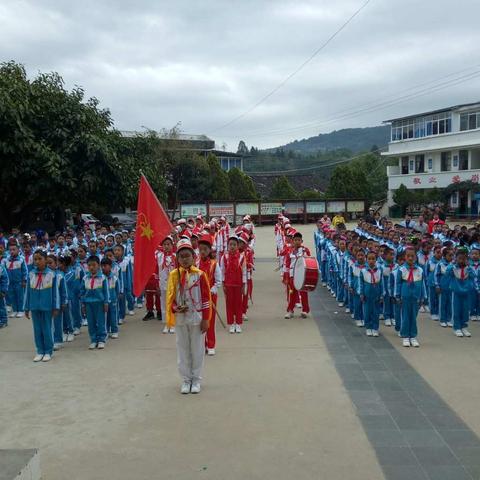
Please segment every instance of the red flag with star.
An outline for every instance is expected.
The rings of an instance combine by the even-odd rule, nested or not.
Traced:
[[[140,296],[147,282],[155,270],[155,264],[156,260],[155,253],[163,239],[170,234],[172,230],[172,226],[169,219],[162,206],[144,175],[141,175],[137,208],[137,219],[135,239],[134,256],[133,295]]]

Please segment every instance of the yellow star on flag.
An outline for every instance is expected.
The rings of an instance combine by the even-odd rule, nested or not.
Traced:
[[[145,219],[146,220],[141,221],[140,225],[139,225],[141,229],[141,237],[145,237],[149,240],[153,239],[154,232],[151,227],[150,221],[149,223],[144,215]]]

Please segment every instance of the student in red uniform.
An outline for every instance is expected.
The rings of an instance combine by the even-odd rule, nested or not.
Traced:
[[[288,259],[290,255],[292,248],[292,243],[294,230],[289,227],[285,230],[284,237],[285,238],[283,247],[280,253],[280,264],[282,271],[282,282],[286,287],[286,299],[288,305],[290,297],[289,278],[289,272]]]
[[[253,281],[252,277],[254,265],[254,257],[253,250],[249,246],[249,235],[244,231],[239,237],[239,250],[243,256],[246,265],[247,275],[247,291],[243,294],[242,298],[243,314],[243,320],[248,321],[247,313],[248,309],[248,301],[252,298],[253,286]]]
[[[295,306],[300,300],[302,305],[302,318],[306,318],[310,311],[308,299],[308,292],[295,290],[293,282],[294,272],[295,265],[299,258],[304,257],[310,257],[311,255],[309,249],[303,246],[303,241],[302,234],[298,232],[293,233],[292,248],[289,256],[286,257],[288,271],[289,271],[289,284],[290,295],[285,318],[292,318],[294,315],[294,310]]]
[[[174,251],[173,237],[167,236],[162,242],[162,249],[157,253],[159,282],[160,292],[161,312],[163,320],[166,321],[166,305],[167,289],[168,277],[171,271],[173,271],[176,267],[176,257]],[[175,333],[175,327],[166,325],[165,326],[162,333]]]
[[[245,261],[239,251],[238,246],[238,238],[235,236],[231,236],[228,240],[228,250],[221,259],[221,266],[223,285],[225,296],[227,318],[227,322],[230,326],[229,333],[242,333],[241,325],[243,324],[243,314],[242,295],[246,288],[247,274]]]
[[[159,283],[158,266],[158,261],[155,267],[155,271],[150,278],[147,283],[145,287],[146,308],[147,312],[142,321],[147,321],[151,319],[155,318],[154,307],[155,307],[157,318],[160,322],[162,319],[161,304],[160,287]]]
[[[207,355],[215,355],[216,339],[215,330],[216,308],[218,296],[218,290],[221,286],[222,282],[222,277],[220,268],[217,261],[213,258],[212,251],[211,236],[205,232],[199,239],[198,243],[199,247],[198,268],[206,274],[210,287],[212,302],[214,308],[211,309],[211,315],[208,328],[205,339]]]

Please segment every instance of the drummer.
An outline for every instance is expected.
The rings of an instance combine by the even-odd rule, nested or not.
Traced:
[[[292,246],[289,254],[286,258],[286,266],[289,272],[288,285],[290,295],[289,296],[289,300],[285,317],[287,319],[293,318],[295,305],[301,301],[302,309],[301,317],[306,318],[310,311],[307,291],[297,291],[294,287],[294,271],[296,263],[301,257],[310,257],[311,255],[309,249],[303,245],[303,238],[301,233],[296,230],[293,234]]]

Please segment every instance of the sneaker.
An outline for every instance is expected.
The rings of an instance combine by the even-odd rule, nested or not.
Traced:
[[[295,308],[299,309],[303,307],[302,306],[301,303],[296,303],[295,306]]]
[[[370,337],[374,334],[373,333],[371,329],[367,329],[366,331],[366,335]]]
[[[104,349],[105,347],[105,343],[103,342],[98,342],[97,348],[100,349]]]
[[[191,384],[188,382],[183,382],[180,390],[181,394],[189,394],[191,390]]]
[[[136,308],[139,309],[143,308],[143,301],[142,303],[138,303],[136,304]]]
[[[380,320],[384,320],[384,315],[383,314],[379,314],[379,318]]]
[[[461,330],[455,330],[455,332],[454,332],[457,337],[464,337],[463,331]]]
[[[354,318],[354,314],[352,311],[351,316],[352,320]]]
[[[84,326],[88,326],[88,322],[87,319],[82,319],[82,324],[80,325]]]
[[[207,355],[212,356],[214,356],[216,352],[215,349],[216,348],[207,348]]]
[[[395,319],[391,319],[391,323],[393,327],[394,325],[395,327],[396,323]]]
[[[417,339],[415,338],[411,338],[410,341],[412,347],[418,348],[420,345]]]
[[[425,313],[426,311],[426,310],[425,306],[422,305],[419,310],[420,313]]]
[[[129,310],[131,311],[128,311],[128,315],[132,316],[136,314],[135,313],[133,310]]]
[[[338,305],[339,307],[343,307],[344,306],[344,302],[339,302]]]
[[[52,356],[49,354],[45,354],[42,359],[42,362],[49,362],[51,360]]]
[[[38,362],[42,361],[44,355],[38,354],[33,358],[33,362],[37,363]]]
[[[16,314],[16,318],[22,318],[24,316],[24,312],[19,312]]]
[[[8,316],[10,318],[14,318],[16,316],[17,312],[15,312],[11,311]]]
[[[88,350],[94,350],[96,348],[97,344],[95,343],[91,343],[88,348],[90,349]]]
[[[170,327],[169,329],[169,333],[171,334],[175,334],[175,327]]]
[[[345,309],[345,313],[350,313],[350,309],[348,307]]]
[[[62,344],[58,343],[54,343],[53,350],[56,351],[60,350],[62,348]]]
[[[65,343],[67,339],[67,335],[65,332],[62,336],[62,341]]]
[[[248,321],[249,320],[247,315],[243,315],[243,321]]]
[[[453,327],[453,322],[449,321],[448,323],[447,321],[447,326],[449,327]]]
[[[167,326],[166,325],[163,329],[162,333],[165,334],[169,333],[169,327]]]
[[[372,330],[372,336],[375,337],[379,337],[379,333],[378,330]]]
[[[236,324],[235,327],[235,332],[238,333],[242,333],[242,329],[240,325]]]
[[[432,320],[437,321],[439,320],[439,315],[433,314],[431,316]]]
[[[302,312],[301,314],[301,318],[307,318],[308,315],[307,312]]]
[[[191,390],[189,391],[193,394],[197,394],[200,393],[201,389],[201,386],[199,382],[193,382],[191,386]]]
[[[235,325],[233,324],[231,325],[230,325],[229,329],[229,333],[233,334],[234,332],[235,334]]]
[[[159,312],[158,314],[157,312],[157,317],[156,317],[158,321],[162,321],[163,320],[161,312]]]
[[[145,321],[147,321],[153,318],[154,318],[154,313],[152,311],[148,311],[145,315],[142,320]]]
[[[118,339],[119,337],[119,335],[116,331],[115,333],[111,333],[110,338],[114,339]]]
[[[293,312],[288,312],[286,313],[284,318],[286,319],[290,319],[293,318],[294,315]]]
[[[440,326],[444,328],[448,327],[447,326],[447,323],[445,322],[440,322]]]
[[[411,346],[410,342],[410,339],[406,338],[403,338],[403,347],[409,347]]]
[[[462,332],[465,337],[471,337],[471,333],[466,329],[462,329]]]
[[[385,326],[390,327],[392,326],[392,322],[391,319],[385,319],[384,324]]]
[[[73,335],[76,336],[80,334],[80,330],[79,328],[75,328],[73,331]]]
[[[355,323],[357,327],[362,327],[363,325],[363,321],[361,320],[356,320]]]
[[[322,287],[326,287],[328,285],[324,282],[322,282]]]
[[[68,334],[67,335],[66,342],[72,342],[74,339],[74,334],[72,333]]]

